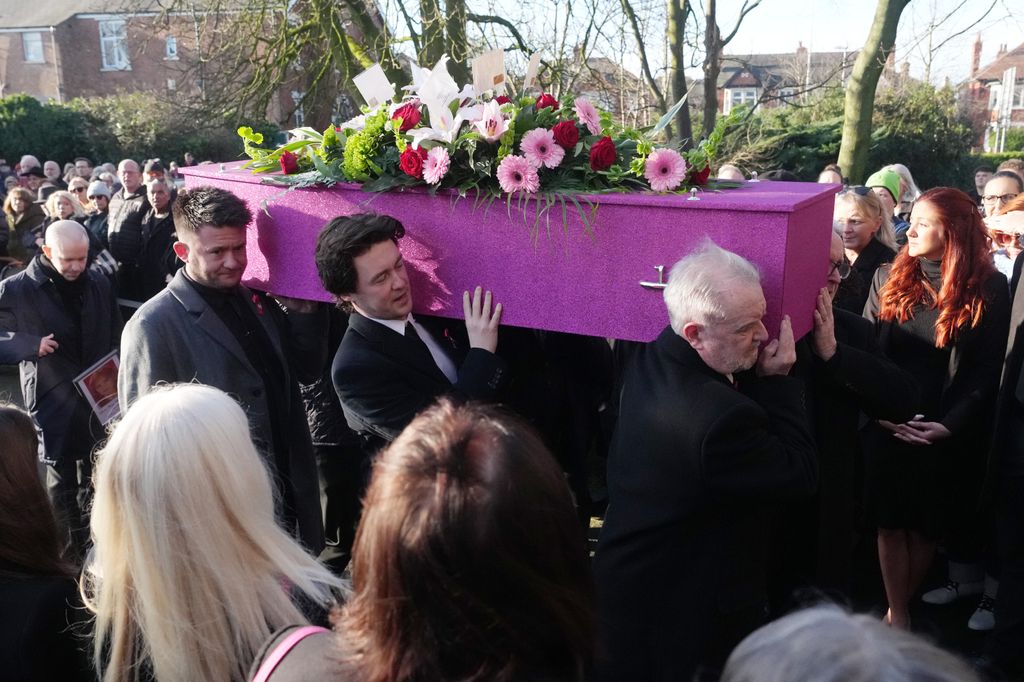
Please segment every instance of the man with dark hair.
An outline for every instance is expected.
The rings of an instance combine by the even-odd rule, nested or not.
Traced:
[[[974,168],[974,186],[967,193],[980,207],[981,199],[984,193],[984,189],[985,185],[994,173],[995,169],[991,165],[984,164]]]
[[[118,346],[122,323],[108,278],[86,267],[90,241],[84,227],[73,221],[57,221],[48,227],[42,252],[31,260],[26,270],[0,283],[0,363],[21,363],[21,383],[25,404],[43,433],[43,455],[47,468],[47,486],[57,514],[66,527],[73,552],[83,558],[88,538],[87,508],[91,481],[91,456],[93,447],[105,436],[104,428],[88,403],[75,387],[75,378]]]
[[[75,157],[74,161],[75,171],[78,176],[88,180],[90,179],[93,171],[93,168],[90,160],[86,157],[80,157]]]
[[[316,261],[318,272],[326,290],[335,296],[342,307],[350,311],[349,326],[333,363],[332,377],[350,427],[371,443],[390,442],[420,411],[445,394],[467,399],[484,400],[493,398],[503,382],[504,362],[495,355],[502,304],[492,305],[491,292],[477,287],[471,300],[469,292],[464,293],[465,332],[440,320],[412,315],[413,293],[398,242],[406,231],[399,221],[383,215],[360,214],[335,218],[327,224],[317,240]]]
[[[313,382],[328,360],[318,332],[322,325],[313,302],[283,299],[275,301],[240,284],[247,263],[246,230],[253,217],[245,203],[231,192],[211,186],[180,192],[172,210],[177,237],[173,250],[184,264],[164,290],[142,305],[126,326],[122,340],[125,351],[119,377],[119,398],[123,412],[133,400],[159,383],[198,381],[221,389],[236,398],[251,419],[253,440],[263,455],[278,490],[279,516],[287,530],[295,532],[308,548],[317,553],[324,547],[316,465],[298,382]]]

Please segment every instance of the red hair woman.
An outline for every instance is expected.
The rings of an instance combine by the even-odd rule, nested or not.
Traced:
[[[885,621],[894,627],[909,628],[909,602],[930,567],[937,541],[943,539],[952,559],[961,550],[970,553],[967,541],[984,472],[989,422],[1002,368],[1009,321],[1009,304],[1006,278],[995,270],[989,254],[985,227],[973,201],[963,191],[940,187],[924,193],[913,206],[907,244],[892,264],[879,268],[872,285],[864,316],[875,321],[880,345],[888,357],[917,378],[923,399],[917,418],[901,424],[882,422],[867,437],[868,510],[878,529],[878,552],[889,608]]]

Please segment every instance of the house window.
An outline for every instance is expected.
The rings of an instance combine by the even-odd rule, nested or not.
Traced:
[[[176,80],[174,79],[167,79],[166,84],[167,82],[167,90],[172,91],[176,90]]]
[[[24,61],[28,63],[44,63],[44,58],[42,40],[42,35],[38,32],[27,32],[22,34]]]
[[[127,43],[126,24],[122,19],[112,21],[99,21],[99,29],[101,46],[102,70],[131,70]]]
[[[757,99],[757,90],[754,88],[744,88],[740,89],[730,89],[730,98],[731,106],[745,105],[749,104],[751,105],[755,103]]]
[[[175,36],[167,36],[165,40],[165,60],[178,60],[178,50]]]

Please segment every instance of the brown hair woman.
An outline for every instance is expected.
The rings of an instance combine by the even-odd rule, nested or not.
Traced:
[[[354,594],[336,621],[336,635],[319,634],[302,641],[267,678],[272,682],[314,679],[356,680],[363,682],[571,681],[584,679],[591,660],[594,628],[591,581],[586,555],[567,484],[555,460],[530,428],[493,408],[444,402],[418,416],[377,460],[354,545],[352,570]],[[282,630],[265,649],[265,661],[291,636]]]
[[[960,190],[939,187],[923,194],[913,207],[907,245],[891,265],[880,268],[874,279],[864,315],[875,321],[880,345],[888,357],[917,378],[923,399],[918,418],[901,424],[882,422],[867,437],[868,510],[878,529],[878,553],[889,606],[886,621],[894,627],[909,628],[909,603],[931,564],[937,541],[943,539],[951,554],[970,551],[967,537],[985,468],[985,452],[992,405],[997,390],[1008,329],[1009,307],[1006,279],[996,271],[989,256],[985,228],[974,202]]]
[[[16,680],[79,680],[94,679],[90,673],[83,639],[79,641],[69,626],[73,622],[83,618],[72,567],[61,558],[60,538],[52,509],[39,477],[37,432],[30,416],[19,408],[0,402],[0,564],[0,659],[3,663],[2,678]]]

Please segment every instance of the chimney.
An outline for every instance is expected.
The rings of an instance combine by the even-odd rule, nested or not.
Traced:
[[[900,76],[900,80],[904,82],[909,81],[909,70],[910,66],[908,61],[901,62]]]
[[[797,48],[796,53],[799,62],[800,61],[806,59],[807,52],[807,48],[803,46],[802,41],[800,41]]]
[[[997,59],[1004,57],[1007,53],[1007,44],[1001,44],[997,53],[996,58]]]
[[[980,32],[976,34],[976,39],[973,46],[973,52],[970,72],[971,76],[975,75],[980,69],[981,56],[982,52],[982,42]]]

